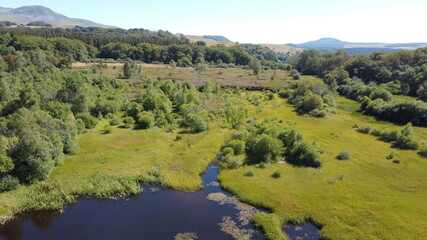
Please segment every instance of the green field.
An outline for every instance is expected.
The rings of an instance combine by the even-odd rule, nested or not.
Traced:
[[[427,161],[419,156],[415,151],[392,149],[389,143],[378,141],[375,137],[356,132],[351,126],[356,123],[391,129],[398,129],[402,127],[377,121],[356,112],[359,104],[339,96],[337,114],[332,114],[323,119],[300,116],[293,112],[293,108],[280,99],[271,104],[263,106],[263,112],[252,113],[259,118],[277,118],[289,123],[307,139],[315,140],[324,152],[322,156],[324,164],[320,169],[294,167],[287,164],[273,164],[264,169],[249,166],[234,170],[222,170],[219,177],[223,186],[237,195],[242,199],[256,205],[268,207],[284,219],[306,219],[311,218],[317,223],[323,225],[321,232],[322,237],[332,239],[427,239],[427,204],[427,177],[426,173]],[[352,158],[344,162],[334,158],[343,149],[350,151]],[[392,152],[398,153],[401,164],[396,164],[385,157]],[[415,128],[413,133],[426,140],[427,128]],[[270,177],[276,169],[282,170],[282,177],[278,179]],[[254,177],[245,177],[244,173],[249,170],[254,173]]]
[[[257,76],[250,70],[239,68],[210,68],[205,71],[199,72],[192,68],[173,68],[168,65],[142,64],[137,64],[142,68],[141,72],[134,75],[127,81],[133,84],[138,84],[143,81],[152,80],[174,80],[178,82],[190,82],[197,86],[201,85],[208,80],[222,85],[243,87],[250,86],[258,86],[268,88],[277,88],[286,87],[296,81],[292,79],[290,72],[281,70],[264,70]],[[108,68],[100,70],[97,74],[101,73],[118,77],[123,71],[123,64],[119,63],[107,63]],[[97,64],[86,63],[74,63],[73,68],[77,70],[82,70],[88,71],[89,67]],[[302,79],[310,80],[319,78],[312,76],[301,76]]]

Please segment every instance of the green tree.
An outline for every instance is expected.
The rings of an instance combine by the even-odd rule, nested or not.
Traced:
[[[248,65],[251,70],[252,70],[254,75],[258,75],[261,71],[261,64],[259,60],[255,58],[251,59],[251,60]]]
[[[123,74],[124,78],[128,79],[132,77],[132,76],[135,72],[135,63],[127,61],[126,61],[123,67]]]

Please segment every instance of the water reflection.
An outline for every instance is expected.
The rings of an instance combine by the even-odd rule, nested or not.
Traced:
[[[81,199],[75,204],[66,207],[65,212],[61,214],[50,212],[33,212],[20,216],[0,229],[0,239],[16,240],[23,239],[139,239],[169,239],[196,236],[200,239],[233,239],[230,233],[221,232],[224,217],[230,217],[242,231],[246,230],[253,233],[252,239],[264,239],[262,233],[254,228],[251,224],[243,225],[238,218],[239,211],[235,205],[226,203],[222,205],[214,201],[209,200],[207,196],[212,193],[221,193],[228,197],[233,197],[222,190],[217,182],[218,168],[211,165],[202,176],[205,189],[191,193],[186,193],[168,189],[157,191],[151,191],[149,187],[145,187],[143,192],[140,196],[126,199],[110,200]]]
[[[258,240],[265,239],[261,231],[254,228],[249,220],[258,210],[249,205],[240,203],[237,199],[230,194],[222,190],[217,180],[218,168],[211,165],[201,177],[205,188],[192,193],[188,193],[166,189],[160,189],[147,186],[141,195],[125,199],[113,200],[81,199],[75,204],[67,206],[64,213],[54,212],[31,212],[20,216],[0,228],[0,239],[15,240],[28,239],[35,240],[58,239],[65,240],[103,239],[107,240],[124,239],[204,239],[210,240],[241,238]],[[312,224],[307,224],[300,227],[292,226],[285,227],[284,231],[293,239],[318,239],[319,231]]]

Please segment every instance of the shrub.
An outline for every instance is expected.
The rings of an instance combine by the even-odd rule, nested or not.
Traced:
[[[394,158],[397,154],[393,152],[390,153],[390,154],[386,156],[386,159],[390,160]]]
[[[154,122],[155,120],[154,115],[150,112],[146,112],[146,111],[138,114],[138,124],[140,128],[144,129],[148,129],[154,126]]]
[[[314,109],[314,111],[313,109],[310,113],[309,111],[309,115],[313,117],[322,118],[326,116],[327,115],[325,110]]]
[[[302,103],[298,109],[301,112],[310,112],[316,109],[318,110],[322,110],[323,108],[323,100],[319,95],[315,94],[312,95],[306,96],[305,96],[303,101],[302,102]]]
[[[281,176],[281,171],[279,170],[275,170],[273,174],[272,175],[273,178],[280,178]]]
[[[9,175],[0,180],[0,193],[3,192],[10,191],[16,189],[19,185],[19,180],[16,178]]]
[[[124,127],[127,128],[132,128],[132,127],[135,122],[135,120],[131,117],[125,117],[123,120],[124,125],[125,123]]]
[[[393,147],[395,147],[403,149],[409,149],[416,150],[419,148],[420,144],[418,140],[413,137],[409,136],[406,136],[400,135],[397,140],[393,145]]]
[[[241,140],[236,139],[232,139],[234,140],[229,141],[226,146],[227,146],[233,149],[235,155],[239,155],[243,153],[244,153],[245,149],[245,142]]]
[[[220,160],[220,167],[222,168],[235,169],[241,166],[238,160],[231,154],[226,154],[222,156]]]
[[[109,125],[108,127],[105,127],[102,132],[104,134],[108,134],[112,133],[112,129]]]
[[[394,158],[393,163],[399,164],[400,162],[400,160],[399,159],[395,159]]]
[[[361,133],[368,134],[370,134],[372,130],[373,129],[369,126],[359,126],[356,130]]]
[[[224,155],[229,154],[234,155],[235,153],[234,149],[230,147],[226,147],[224,148],[223,148],[222,152],[224,153],[222,154],[226,154]]]
[[[195,132],[201,132],[206,131],[209,127],[208,123],[198,114],[188,114],[186,124]]]
[[[303,141],[297,143],[291,151],[289,156],[287,159],[288,162],[296,165],[310,167],[320,167],[321,165],[321,160],[320,155],[317,150],[314,144],[313,144]]]
[[[351,155],[349,151],[347,150],[342,150],[337,156],[336,158],[339,160],[347,160],[351,158]]]
[[[99,120],[95,117],[91,115],[88,113],[80,113],[76,115],[76,118],[81,119],[84,123],[85,124],[85,128],[90,129],[94,128],[98,123]]]
[[[292,96],[294,92],[294,90],[292,89],[289,89],[285,90],[283,92],[283,90],[278,93],[281,98],[288,98]]]
[[[248,171],[243,175],[249,177],[255,176],[254,175],[252,171]]]
[[[182,136],[181,135],[177,135],[175,139],[175,141],[177,141],[182,140]]]
[[[120,123],[120,121],[115,117],[114,117],[110,120],[109,124],[112,126],[119,125]]]
[[[425,158],[427,158],[427,147],[423,147],[423,149],[422,147],[420,151],[418,151],[418,153],[419,155]]]
[[[268,135],[263,135],[258,138],[253,146],[250,146],[251,149],[250,149],[249,153],[255,162],[276,162],[283,152],[283,142],[278,139]]]

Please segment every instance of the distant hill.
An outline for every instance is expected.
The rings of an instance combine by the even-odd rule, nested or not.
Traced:
[[[393,52],[401,50],[412,50],[423,47],[427,47],[427,43],[400,43],[396,44],[384,43],[366,43],[350,42],[346,42],[333,38],[321,38],[321,39],[298,44],[288,44],[286,45],[299,48],[310,49],[316,49],[322,51],[332,51],[343,50],[353,54],[358,53],[366,53],[368,54],[377,51]]]
[[[71,18],[58,13],[48,8],[41,6],[25,6],[18,8],[14,9],[10,8],[0,8],[0,21],[8,21],[16,23],[25,25],[32,22],[42,22],[53,25],[58,26],[80,26],[89,27],[112,28],[116,28],[116,27],[104,25],[87,20],[83,19]]]
[[[301,52],[303,49],[299,48],[295,48],[290,46],[279,44],[258,44],[268,48],[277,53],[281,53],[285,54],[289,53],[294,54]],[[219,41],[211,39],[207,39],[203,36],[189,35],[185,35],[185,37],[189,39],[192,42],[203,41],[208,45],[206,46],[211,46],[215,45],[222,44],[226,46],[231,46],[236,45],[236,42],[226,41]]]
[[[215,41],[226,42],[232,42],[229,39],[223,36],[217,35],[204,35],[203,38],[206,39],[210,39]]]

